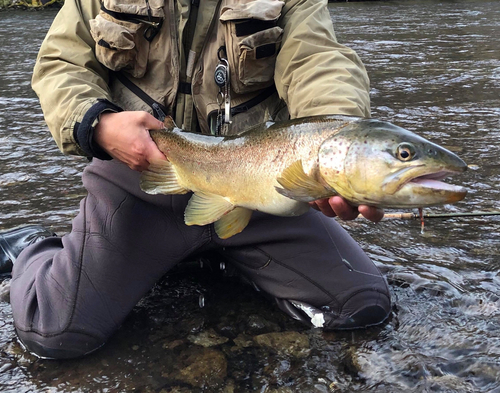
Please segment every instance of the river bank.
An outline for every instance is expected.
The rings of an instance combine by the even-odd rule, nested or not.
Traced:
[[[64,4],[64,0],[0,0],[0,11],[4,10],[15,9],[24,9],[29,10],[36,9],[55,8],[59,8]],[[331,3],[341,3],[351,1],[351,2],[372,1],[380,1],[378,0],[327,0]]]
[[[37,9],[56,8],[60,8],[64,2],[64,0],[0,0],[0,11],[12,9],[24,9],[28,10]]]

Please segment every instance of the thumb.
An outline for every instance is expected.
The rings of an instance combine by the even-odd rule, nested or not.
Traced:
[[[163,129],[164,127],[164,123],[157,119],[152,115],[148,113],[146,113],[143,119],[143,124],[146,129]]]

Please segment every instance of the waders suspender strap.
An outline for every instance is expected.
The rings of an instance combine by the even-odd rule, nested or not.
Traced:
[[[167,108],[153,99],[146,93],[126,77],[122,73],[118,72],[114,74],[121,83],[144,102],[152,108],[155,117],[159,120],[163,122],[165,119],[168,112]]]
[[[193,47],[194,38],[197,25],[199,6],[199,0],[185,0],[180,3],[190,3],[189,12],[187,19],[182,32],[182,45],[179,49],[179,63],[180,69],[178,70],[179,80],[179,85],[177,90],[174,117],[179,124],[185,129],[191,131],[197,130],[198,121],[192,93],[192,88],[191,84],[198,49]]]
[[[164,106],[156,101],[121,73],[118,72],[114,74],[119,81],[133,93],[149,106],[152,108],[155,117],[162,122],[165,120],[168,109]],[[231,116],[233,116],[247,111],[253,107],[259,104],[276,92],[276,87],[273,85],[263,90],[259,95],[258,95],[246,102],[231,108]],[[210,126],[211,120],[217,111],[214,111],[209,113],[207,118]]]

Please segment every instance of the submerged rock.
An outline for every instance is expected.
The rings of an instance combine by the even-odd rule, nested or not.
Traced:
[[[225,337],[218,335],[213,329],[209,329],[196,335],[190,335],[187,339],[191,342],[198,345],[205,347],[211,347],[226,343],[229,339]]]
[[[232,349],[233,350],[237,350],[250,347],[254,345],[254,340],[253,342],[252,337],[244,334],[239,334],[233,341],[235,345]]]
[[[181,363],[186,366],[171,374],[170,377],[182,382],[189,384],[192,386],[202,388],[209,387],[213,388],[222,386],[227,375],[227,361],[223,353],[217,350],[210,348],[199,348],[196,350],[191,350],[186,353],[187,357]]]
[[[8,279],[9,280],[5,280],[0,283],[0,301],[3,302],[10,303],[10,280]]]
[[[171,350],[179,346],[184,344],[184,340],[183,340],[180,339],[169,342],[165,342],[162,344],[162,348]]]
[[[170,388],[165,388],[159,391],[161,392],[158,393],[191,393],[191,389],[186,388],[177,386]]]
[[[256,336],[253,339],[255,343],[259,346],[274,350],[279,354],[300,358],[308,355],[310,350],[309,338],[305,335],[294,331],[288,331],[286,332],[281,332],[269,333]]]
[[[293,391],[292,388],[288,387],[278,387],[280,388],[272,389],[268,389],[267,388],[266,393],[294,393],[294,389]]]
[[[254,315],[249,315],[246,323],[247,325],[247,332],[252,335],[268,333],[273,332],[277,332],[281,330],[278,324],[270,321],[259,315],[252,314]]]

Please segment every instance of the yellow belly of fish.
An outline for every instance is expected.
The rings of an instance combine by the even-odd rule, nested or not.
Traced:
[[[310,205],[283,196],[275,190],[275,186],[279,185],[274,177],[268,176],[261,176],[256,181],[247,179],[246,181],[244,177],[236,178],[227,178],[218,174],[214,174],[206,171],[194,170],[187,171],[182,168],[176,168],[179,178],[179,183],[184,187],[196,193],[208,193],[217,195],[225,199],[234,206],[242,207],[251,210],[259,211],[274,215],[283,216],[293,216],[305,213],[308,209]]]

